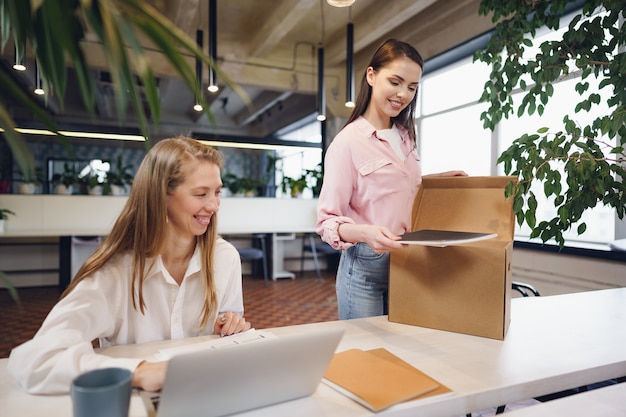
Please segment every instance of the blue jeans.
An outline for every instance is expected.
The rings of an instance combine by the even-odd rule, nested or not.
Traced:
[[[340,320],[367,317],[388,314],[388,287],[389,265],[389,253],[377,254],[365,243],[359,243],[342,252],[338,268],[336,284],[336,290],[338,306],[338,315]]]

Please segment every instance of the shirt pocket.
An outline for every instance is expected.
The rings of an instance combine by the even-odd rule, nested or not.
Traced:
[[[375,160],[369,161],[358,167],[358,171],[360,175],[365,177],[391,164],[391,161],[385,158],[380,158]]]

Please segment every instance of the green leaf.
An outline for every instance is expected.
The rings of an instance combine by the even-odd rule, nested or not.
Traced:
[[[7,275],[1,271],[0,272],[0,280],[4,285],[8,291],[11,297],[17,304],[21,306],[21,301],[18,293],[16,288],[9,279]]]

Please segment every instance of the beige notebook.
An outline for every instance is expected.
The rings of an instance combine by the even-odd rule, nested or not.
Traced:
[[[440,384],[435,380],[384,349],[365,351],[358,349],[353,349],[335,354],[324,376],[324,382],[344,394],[375,412],[383,410],[395,404],[414,399],[434,393],[440,394],[451,392],[450,389]]]

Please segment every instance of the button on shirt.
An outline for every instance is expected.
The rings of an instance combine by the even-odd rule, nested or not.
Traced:
[[[346,249],[354,244],[340,240],[337,229],[341,223],[370,224],[388,227],[394,234],[401,234],[410,230],[412,206],[421,182],[421,167],[414,143],[410,138],[407,130],[401,126],[397,126],[402,140],[400,146],[405,159],[399,158],[386,140],[377,136],[375,128],[365,118],[361,117],[346,126],[340,131],[329,146],[325,159],[324,184],[319,197],[317,209],[318,213],[316,230],[323,240],[337,249]]]
[[[199,328],[204,300],[204,285],[201,270],[201,257],[198,247],[194,252],[181,285],[176,283],[164,266],[161,257],[156,258],[143,283],[143,295],[145,302],[145,314],[133,308],[130,287],[132,272],[132,257],[130,253],[116,256],[101,269],[82,281],[64,298],[55,305],[33,339],[13,349],[8,364],[9,370],[26,390],[32,393],[67,393],[72,379],[79,374],[88,370],[106,367],[124,367],[133,371],[142,359],[116,358],[95,354],[90,341],[99,338],[101,347],[175,339],[211,334],[218,312],[232,311],[243,314],[243,305],[240,258],[235,248],[223,239],[217,239],[214,257],[214,277],[218,305],[204,329]]]

